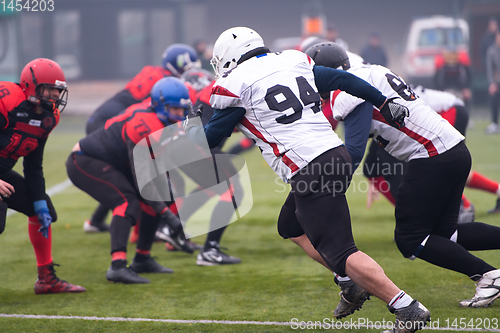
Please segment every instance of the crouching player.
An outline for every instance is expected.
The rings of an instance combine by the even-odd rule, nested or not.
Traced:
[[[84,292],[85,288],[59,279],[55,273],[52,255],[52,238],[51,223],[57,221],[57,215],[49,197],[45,192],[45,182],[42,168],[44,149],[48,136],[57,124],[59,120],[59,115],[66,105],[67,97],[67,91],[64,73],[57,63],[48,59],[40,58],[32,61],[25,66],[21,73],[20,84],[9,82],[0,82],[0,144],[0,233],[4,231],[7,207],[27,215],[29,237],[34,249],[38,268],[38,278],[34,288],[35,294],[64,293],[69,292],[73,293]],[[21,155],[23,157],[24,177],[12,169]]]
[[[147,201],[141,197],[137,184],[133,158],[133,150],[136,144],[156,131],[163,129],[167,125],[183,119],[190,105],[188,89],[179,78],[167,77],[158,81],[151,90],[151,104],[140,103],[128,109],[123,113],[107,121],[104,128],[96,130],[76,144],[66,163],[68,176],[76,186],[93,197],[101,204],[112,209],[112,218],[110,227],[112,263],[106,275],[107,280],[115,282],[130,283],[150,283],[149,279],[141,277],[136,273],[173,273],[171,269],[161,266],[149,255],[159,223],[163,221],[172,228],[171,237],[182,238],[178,243],[186,245],[181,223],[177,216],[170,211],[165,203],[160,201]],[[140,217],[140,222],[136,254],[130,267],[127,266],[127,245],[131,228]]]

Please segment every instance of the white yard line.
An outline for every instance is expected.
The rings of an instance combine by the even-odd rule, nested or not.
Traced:
[[[0,313],[0,318],[42,319],[61,319],[70,320],[72,319],[94,321],[113,321],[117,322],[121,321],[136,322],[158,322],[184,324],[211,324],[234,325],[256,325],[279,326],[289,326],[293,329],[302,330],[321,329],[320,323],[317,327],[307,326],[303,326],[299,327],[300,322],[246,321],[212,320],[191,320],[169,319],[136,318],[118,317],[73,316],[41,315],[17,314],[4,314]],[[349,321],[339,322],[331,322],[322,328],[335,330],[342,329],[391,329],[392,325],[382,325],[372,324],[366,325],[353,323],[352,325]],[[441,331],[470,332],[480,331],[495,332],[500,332],[500,328],[470,328],[448,327],[425,327],[424,330]],[[313,321],[311,325],[315,323]]]

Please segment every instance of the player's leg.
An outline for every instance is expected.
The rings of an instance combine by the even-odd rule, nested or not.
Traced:
[[[294,194],[290,192],[283,206],[282,206],[278,220],[278,233],[285,239],[289,239],[300,247],[314,260],[319,263],[332,272],[335,276],[334,280],[341,289],[339,294],[340,298],[340,302],[333,311],[333,315],[338,319],[345,317],[360,309],[364,303],[371,295],[359,287],[347,277],[340,277],[327,265],[323,258],[313,246],[305,234],[295,214],[296,207]]]
[[[28,217],[28,231],[30,240],[34,249],[38,270],[38,278],[34,288],[36,294],[63,293],[71,293],[84,292],[85,288],[80,286],[71,284],[58,278],[55,274],[54,265],[52,257],[52,229],[50,225],[47,239],[39,231],[41,225],[36,216],[33,205],[29,197],[27,189],[28,185],[23,176],[12,170],[3,175],[1,179],[14,186],[15,192],[8,198],[3,198],[8,207],[24,214]],[[51,216],[54,223],[57,219],[57,215],[49,196],[47,194],[45,198]]]
[[[139,228],[139,237],[137,243],[136,253],[130,268],[137,273],[173,273],[172,269],[165,267],[157,263],[154,258],[151,257],[151,251],[152,245],[155,239],[156,230],[158,229],[160,218],[154,209],[141,201],[141,212]]]
[[[73,152],[69,157],[66,164],[68,176],[75,186],[87,193],[99,202],[104,205],[111,208],[113,214],[110,227],[112,264],[105,277],[110,281],[128,283],[149,283],[149,280],[141,277],[127,266],[127,246],[130,230],[137,220],[140,212],[140,206],[136,191],[129,178],[117,170],[109,167],[109,164],[94,158],[75,152]]]
[[[326,264],[341,276],[349,276],[358,286],[386,302],[393,313],[396,313],[396,322],[402,322],[416,329],[422,328],[430,317],[430,313],[426,308],[399,289],[385,274],[382,268],[371,258],[357,249],[353,241],[350,216],[345,194],[351,178],[352,168],[350,156],[345,147],[341,146],[331,150],[315,159],[303,170],[293,177],[291,183],[295,198],[297,218],[313,246],[323,258]],[[322,174],[325,164],[332,164],[337,172],[333,175]]]

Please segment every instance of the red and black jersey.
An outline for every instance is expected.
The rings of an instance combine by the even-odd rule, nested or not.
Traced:
[[[30,186],[29,192],[33,201],[42,200],[45,196],[45,185],[42,166],[44,147],[49,134],[57,124],[59,120],[59,111],[57,110],[53,113],[48,112],[36,113],[34,105],[26,100],[26,96],[18,84],[10,82],[0,82],[0,175],[4,174],[12,169],[20,157],[24,156],[24,174],[27,181]]]
[[[148,99],[141,103],[131,106],[124,112],[110,119],[106,122],[105,127],[92,133],[80,141],[80,145],[81,149],[85,154],[106,162],[130,176],[131,171],[130,156],[132,156],[132,149],[137,143],[150,134],[165,127],[165,126],[157,117],[152,107],[150,107],[150,100]]]
[[[168,76],[173,74],[159,66],[145,66],[134,78],[129,81],[125,87],[125,90],[129,91],[133,98],[138,101],[142,100],[149,96],[151,90],[155,83],[161,79]]]

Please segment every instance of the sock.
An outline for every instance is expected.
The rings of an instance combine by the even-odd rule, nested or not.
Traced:
[[[28,227],[29,237],[33,247],[36,256],[37,266],[42,266],[52,263],[52,238],[51,225],[49,228],[48,238],[43,237],[42,233],[38,232],[41,226],[36,216],[32,216],[28,218]]]
[[[127,253],[123,251],[117,251],[112,253],[112,260],[114,261],[118,260],[122,260],[126,261]]]
[[[472,171],[472,176],[470,177],[470,181],[468,182],[467,187],[478,189],[492,193],[498,196],[500,196],[500,190],[499,183],[495,182],[495,181],[490,179],[479,173],[474,171]]]
[[[467,209],[471,207],[471,203],[463,193],[462,197],[462,201],[463,207],[465,209]]]
[[[334,274],[336,278],[339,282],[343,282],[350,281],[350,278],[347,276],[343,277],[335,273]]]
[[[139,263],[147,261],[150,257],[150,251],[141,250],[137,249],[137,251],[135,255],[134,261]]]
[[[125,260],[121,260],[121,259],[119,260],[113,260],[112,263],[112,270],[117,270],[128,267],[127,266],[127,261]]]
[[[413,298],[407,294],[402,290],[387,304],[394,309],[398,309],[406,307],[410,305],[413,300]]]

